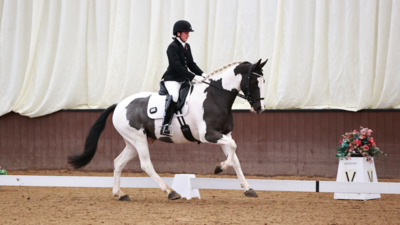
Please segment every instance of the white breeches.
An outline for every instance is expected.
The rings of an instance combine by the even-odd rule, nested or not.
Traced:
[[[181,86],[183,82],[171,81],[165,81],[165,86],[168,91],[169,95],[171,95],[175,104],[178,100],[179,96],[179,91]]]

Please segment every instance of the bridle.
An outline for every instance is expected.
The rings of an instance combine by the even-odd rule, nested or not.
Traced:
[[[247,74],[247,83],[245,89],[244,91],[243,89],[244,95],[239,93],[234,93],[233,91],[229,91],[212,84],[210,82],[202,81],[202,82],[207,84],[212,87],[222,90],[229,93],[233,95],[235,95],[248,101],[250,105],[254,105],[252,104],[258,101],[263,100],[265,99],[263,98],[257,98],[251,95],[250,88],[250,79],[251,75],[253,75],[259,77],[263,77],[263,75],[253,72],[252,71],[254,64],[251,64],[250,68]]]
[[[248,101],[250,105],[252,105],[257,101],[264,100],[264,98],[257,98],[251,95],[250,89],[250,79],[251,75],[254,75],[258,77],[263,77],[262,75],[257,73],[253,72],[252,71],[254,64],[251,64],[249,71],[247,74],[247,82],[245,90],[242,91],[246,94],[243,95],[239,93],[237,95],[242,98]]]

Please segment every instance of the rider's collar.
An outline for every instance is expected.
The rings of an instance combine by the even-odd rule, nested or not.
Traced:
[[[175,38],[180,42],[183,47],[185,48],[186,43],[181,40],[180,37]]]

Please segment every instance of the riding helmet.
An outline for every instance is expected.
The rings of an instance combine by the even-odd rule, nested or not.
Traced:
[[[173,27],[173,35],[177,35],[178,32],[192,32],[194,31],[191,26],[191,25],[188,21],[184,20],[180,20],[176,22]]]

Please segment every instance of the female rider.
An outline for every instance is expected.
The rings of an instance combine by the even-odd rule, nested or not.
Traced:
[[[162,135],[172,136],[169,128],[171,121],[176,110],[176,104],[178,100],[180,87],[186,80],[197,82],[201,82],[206,76],[193,60],[190,45],[186,43],[189,37],[189,32],[194,32],[189,22],[184,20],[178,20],[173,27],[173,42],[169,46],[167,50],[169,65],[162,78],[164,81],[165,86],[169,94],[166,99],[166,103],[162,127],[160,131],[161,136]]]

